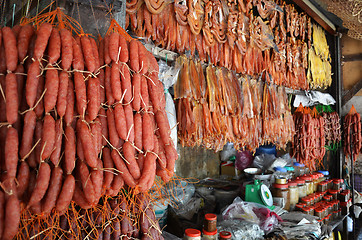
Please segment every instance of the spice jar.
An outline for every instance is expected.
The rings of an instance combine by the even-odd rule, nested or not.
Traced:
[[[326,180],[327,182],[327,190],[332,189],[333,185],[333,180],[331,179]]]
[[[325,181],[323,181],[318,184],[317,189],[318,192],[322,192],[327,191],[327,184],[329,184]]]
[[[303,175],[305,176],[302,176],[299,178],[305,181],[305,183],[307,190],[307,195],[309,195],[313,193],[314,186],[313,185],[312,177],[308,175]]]
[[[317,208],[315,208],[314,213],[314,215],[318,217],[319,219],[323,219],[324,218],[323,213],[323,208],[319,207]]]
[[[323,176],[327,181],[330,177],[329,176],[329,171],[323,170],[319,170],[318,172],[324,175]]]
[[[275,177],[275,183],[280,184],[287,184],[287,179],[283,177],[279,177],[279,175],[276,179]]]
[[[319,174],[317,173],[313,173],[312,175],[311,173],[313,184],[313,192],[316,192],[317,191],[317,187],[319,182]]]
[[[298,211],[303,211],[303,208],[307,206],[303,203],[298,203],[297,205],[296,203],[295,209]]]
[[[305,172],[305,165],[297,162],[294,163],[295,175],[298,176],[303,175]]]
[[[217,238],[217,230],[213,231],[214,232],[209,232],[204,229],[203,228],[203,233],[202,240],[217,240],[218,236]]]
[[[342,213],[340,208],[336,211],[338,211],[338,218],[341,218],[342,217]]]
[[[332,196],[328,194],[324,196],[323,195],[323,200],[329,202],[332,200]]]
[[[351,199],[350,199],[346,202],[340,202],[340,204],[342,215],[347,215],[349,212],[349,208],[351,204]]]
[[[338,197],[338,190],[330,189],[329,188],[328,192],[332,197],[333,200],[336,200]]]
[[[296,179],[295,182],[297,183],[299,194],[299,199],[303,198],[303,197],[307,196],[307,191],[305,183],[305,181],[301,179]]]
[[[201,232],[199,230],[195,229],[194,229],[189,228],[185,230],[184,238],[182,239],[187,240],[201,240]]]
[[[314,215],[314,207],[310,206],[306,206],[308,207],[305,207],[302,209],[303,213],[310,215]]]
[[[328,214],[325,219],[325,224],[328,224],[332,219],[331,218],[331,214]]]
[[[288,183],[289,188],[290,202],[290,211],[292,211],[296,208],[295,207],[299,200],[299,191],[297,185],[297,183],[293,181],[292,181]]]
[[[341,192],[338,196],[338,200],[340,200],[342,202],[347,202],[350,198],[350,190],[345,190]]]
[[[230,232],[226,231],[223,231],[219,233],[219,240],[228,240],[232,238],[232,234]]]
[[[343,179],[333,179],[333,183],[332,188],[334,190],[339,190],[341,188],[343,181],[344,183]]]
[[[215,214],[209,213],[207,214],[205,214],[204,221],[204,225],[203,229],[208,232],[215,232],[213,231],[217,230],[217,216]]]
[[[274,183],[273,186],[272,192],[273,198],[283,198],[284,204],[284,209],[288,211],[289,211],[290,207],[290,198],[288,184],[278,184]]]
[[[311,200],[309,196],[307,196],[300,199],[302,200],[299,200],[307,206],[311,206]]]
[[[338,200],[334,200],[332,201],[333,203],[333,210],[335,211],[339,209],[340,207],[340,201]]]

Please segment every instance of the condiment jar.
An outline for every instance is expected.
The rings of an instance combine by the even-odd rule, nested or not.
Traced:
[[[298,204],[299,198],[299,192],[297,184],[295,181],[290,181],[288,184],[289,188],[290,202],[290,211],[292,211],[295,209],[297,202]]]
[[[275,182],[278,184],[286,184],[288,179],[290,179],[292,175],[293,174],[291,174],[286,171],[288,170],[283,167],[276,167],[274,168],[276,177],[275,178]]]
[[[187,240],[201,240],[201,233],[200,231],[196,229],[189,228],[185,230],[184,238],[182,239]]]
[[[311,173],[313,184],[313,192],[316,192],[317,191],[317,187],[319,182],[319,174],[317,173],[313,173],[312,175]]]
[[[350,198],[350,190],[346,190],[342,191],[338,196],[338,199],[342,202],[347,202]]]
[[[342,215],[341,209],[340,208],[336,211],[338,211],[338,217],[340,218]]]
[[[332,188],[334,190],[339,190],[341,188],[343,181],[344,183],[343,179],[333,179],[333,183]]]
[[[301,179],[296,179],[295,181],[298,185],[299,195],[299,199],[303,198],[303,197],[307,196],[307,191],[305,183],[305,181]]]
[[[339,218],[338,214],[338,210],[332,212],[333,218],[334,219],[335,219]]]
[[[232,234],[229,232],[227,231],[223,231],[219,233],[219,240],[230,240],[232,238]]]
[[[217,230],[213,231],[214,232],[209,232],[204,229],[203,230],[203,234],[202,239],[205,240],[217,240],[218,236],[217,235]]]
[[[340,204],[342,215],[347,215],[349,212],[349,208],[351,204],[351,199],[350,199],[346,202],[340,202]]]
[[[328,192],[332,197],[333,200],[336,200],[338,197],[338,190],[330,189],[329,188]]]
[[[314,186],[313,185],[312,177],[308,175],[304,175],[299,178],[305,181],[305,183],[307,190],[307,195],[309,195],[313,193]]]
[[[331,179],[326,180],[327,182],[327,190],[332,189],[333,185],[333,180]]]
[[[296,203],[295,209],[298,211],[303,211],[303,208],[307,206],[303,203],[298,203],[297,205]]]
[[[323,170],[319,170],[318,172],[322,174],[323,174],[323,176],[326,180],[330,178],[329,175],[329,171]]]
[[[315,208],[314,213],[314,215],[318,217],[319,219],[323,219],[324,218],[323,214],[323,210],[324,211],[322,207],[317,207],[319,208]]]
[[[317,191],[319,192],[323,192],[327,191],[327,186],[328,182],[324,181],[323,181],[319,183],[317,187]]]
[[[335,211],[339,209],[340,207],[340,201],[338,200],[334,200],[332,201],[334,205],[333,206],[333,210]]]
[[[314,207],[310,206],[306,206],[308,207],[305,207],[301,210],[303,210],[303,213],[310,215],[314,215]]]
[[[295,175],[298,176],[303,175],[305,172],[305,165],[297,162],[294,163]]]
[[[217,230],[217,216],[215,214],[209,213],[207,214],[205,214],[204,221],[204,225],[203,229],[208,232],[215,232],[213,231]]]
[[[288,184],[278,184],[274,183],[273,186],[272,192],[273,198],[283,198],[284,200],[284,209],[288,211],[289,211],[290,207],[290,198]]]
[[[305,204],[307,206],[311,206],[311,200],[309,196],[308,196],[301,198],[301,202]]]
[[[323,199],[325,201],[330,202],[332,200],[332,196],[328,194],[324,196]]]

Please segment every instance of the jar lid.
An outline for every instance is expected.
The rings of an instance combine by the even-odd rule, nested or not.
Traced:
[[[342,195],[346,195],[350,194],[350,191],[349,190],[345,190],[340,193]]]
[[[299,178],[294,181],[298,184],[304,184],[305,182],[305,181]]]
[[[191,237],[199,237],[201,236],[201,232],[200,231],[196,229],[189,228],[185,230],[185,235]]]
[[[315,209],[315,207],[313,206],[308,206],[304,208],[306,212],[307,211],[310,211]]]
[[[338,192],[338,190],[329,189],[328,192],[331,194],[337,194]]]
[[[219,236],[225,239],[229,239],[230,238],[231,240],[232,234],[230,232],[226,231],[223,231],[219,233]]]
[[[303,208],[307,205],[303,203],[299,203],[295,205],[297,206],[295,207],[302,208]]]
[[[210,236],[217,235],[217,230],[213,231],[214,232],[209,232],[204,229],[203,230],[203,235],[210,235],[208,236],[212,235]]]
[[[327,185],[327,182],[325,181],[321,181],[323,182],[318,183],[318,185]]]
[[[285,178],[276,178],[275,181],[275,183],[280,184],[287,184],[287,179]]]
[[[309,175],[304,175],[300,177],[301,179],[307,181],[311,181],[312,179],[313,178]]]
[[[319,175],[316,173],[311,174],[309,175],[311,176],[313,180],[315,180],[319,178]]]
[[[293,162],[295,163],[292,165],[299,167],[305,167],[305,165],[297,162]]]
[[[274,188],[283,189],[288,188],[288,184],[280,184],[274,183],[273,186]]]
[[[330,179],[325,181],[329,182],[327,183],[332,183],[334,181]]]
[[[331,199],[332,197],[333,196],[328,194],[324,196],[323,195],[323,199]]]
[[[297,182],[295,181],[291,181],[289,182],[288,183],[289,187],[292,186],[297,186]]]
[[[306,202],[311,201],[309,197],[307,195],[306,197],[302,197],[301,200],[301,201]]]
[[[294,167],[290,166],[287,166],[284,168],[288,171],[294,171],[295,170]]]
[[[333,183],[337,183],[336,184],[344,182],[343,181],[343,179],[333,179]]]
[[[318,172],[322,173],[324,176],[329,176],[329,172],[325,170],[319,170]]]
[[[318,208],[315,208],[315,212],[323,212],[323,208],[320,207],[316,207]]]
[[[274,167],[274,170],[277,171],[285,173],[287,172],[287,169],[283,167]]]
[[[338,210],[334,211],[332,212],[334,213],[338,213]]]
[[[210,221],[217,220],[217,216],[215,214],[209,213],[207,214],[205,214],[205,219]]]

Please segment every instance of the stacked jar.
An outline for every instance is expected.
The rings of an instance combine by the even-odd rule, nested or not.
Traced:
[[[215,214],[209,213],[207,214],[205,214],[204,220],[203,235],[203,239],[206,240],[217,240],[217,217]]]
[[[201,233],[200,231],[196,229],[189,228],[185,230],[184,236],[183,240],[201,240]]]
[[[284,203],[284,207],[282,208],[288,211],[290,210],[290,197],[289,188],[288,184],[282,184],[274,183],[273,186],[272,191],[272,195],[274,200],[282,200]]]

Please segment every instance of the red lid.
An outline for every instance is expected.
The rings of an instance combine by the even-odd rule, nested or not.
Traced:
[[[315,207],[315,212],[323,212],[323,208],[321,207],[317,207],[316,209]]]
[[[305,182],[305,181],[299,178],[295,179],[297,180],[293,180],[298,184],[304,184]]]
[[[338,190],[329,189],[328,192],[331,194],[337,194],[338,192]]]
[[[350,190],[345,190],[340,193],[342,195],[346,195],[350,194]]]
[[[274,183],[273,186],[274,188],[283,189],[288,188],[288,184],[278,184]]]
[[[185,230],[185,235],[191,237],[199,237],[201,236],[201,232],[200,231],[196,229],[189,228]]]
[[[314,173],[310,175],[314,180],[318,179],[319,177],[320,176],[316,173]]]
[[[312,181],[312,177],[309,175],[304,175],[299,178],[306,181]]]
[[[325,180],[329,183],[333,182],[333,180],[331,179],[327,180]]]
[[[230,232],[226,231],[223,231],[219,233],[219,236],[225,239],[229,239],[230,237],[230,240],[232,236]]]
[[[292,186],[297,186],[297,182],[295,181],[291,181],[289,182],[288,183],[289,187]]]
[[[297,206],[295,207],[299,208],[303,208],[307,205],[304,203],[299,203],[295,205]]]
[[[323,196],[323,199],[327,199],[327,200],[332,198],[332,195],[328,195],[330,194]]]
[[[337,183],[343,183],[343,179],[333,179],[333,183],[339,184]]]
[[[204,229],[203,230],[203,235],[210,235],[208,236],[212,235],[210,236],[217,235],[217,230],[213,231],[214,232],[209,232]]]
[[[205,214],[205,219],[210,221],[217,220],[217,216],[215,214],[209,213],[207,214]]]
[[[325,176],[321,173],[317,173],[318,177],[321,178]]]
[[[301,201],[306,202],[310,202],[311,201],[310,197],[307,196],[302,198],[301,197]]]
[[[332,212],[334,213],[338,213],[338,210],[334,211]]]
[[[323,182],[318,183],[318,185],[327,185],[327,182],[325,181],[321,181]]]
[[[314,210],[314,206],[308,206],[304,208],[305,211],[309,211]]]

